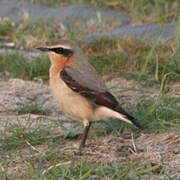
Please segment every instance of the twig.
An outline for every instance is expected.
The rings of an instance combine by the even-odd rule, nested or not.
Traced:
[[[4,173],[5,171],[4,167],[0,164],[1,171]]]
[[[133,133],[131,133],[132,143],[134,152],[137,153],[137,149],[135,144],[134,139]]]
[[[2,177],[6,180],[7,178],[6,173],[4,168],[0,163],[0,168],[2,173],[3,173]]]
[[[40,151],[32,145],[26,140],[25,139],[26,144],[32,148],[30,149],[32,149],[37,152],[39,153],[43,153]]]
[[[66,161],[68,162],[59,163],[55,165],[53,165],[49,167],[42,172],[42,175],[44,175],[52,169],[56,167],[58,167],[62,165],[67,165],[71,163],[71,161]]]
[[[156,63],[155,74],[155,78],[157,82],[159,79],[159,61],[157,53],[156,56]]]
[[[179,77],[180,77],[180,75],[176,73],[172,72],[168,72],[170,73],[166,73],[163,77],[161,81],[160,88],[160,93],[164,93],[167,81],[169,76],[171,75],[175,75]]]

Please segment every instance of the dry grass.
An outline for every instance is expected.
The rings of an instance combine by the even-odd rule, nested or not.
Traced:
[[[1,159],[3,163],[2,166],[5,171],[6,176],[11,179],[13,175],[15,179],[21,178],[22,179],[32,179],[35,177],[40,179],[60,176],[70,178],[70,177],[79,178],[84,175],[83,179],[87,179],[96,175],[98,179],[109,177],[111,179],[123,177],[127,179],[130,175],[134,178],[148,179],[169,178],[177,179],[180,177],[179,166],[180,153],[179,150],[180,137],[172,133],[146,134],[141,134],[134,138],[131,133],[127,132],[121,133],[116,132],[115,134],[107,135],[98,139],[94,139],[88,140],[87,145],[84,149],[84,156],[74,156],[74,153],[77,149],[79,142],[74,139],[70,140],[57,139],[53,142],[51,141],[47,141],[41,145],[33,145],[28,141],[26,141],[26,147],[18,150],[12,150],[2,155]],[[77,171],[82,171],[81,175],[74,171],[76,166]],[[100,174],[100,166],[104,172],[104,174]],[[9,163],[5,163],[5,159],[9,161]],[[69,174],[65,174],[68,168]],[[121,173],[117,172],[121,169]],[[89,173],[85,174],[87,170]]]
[[[1,125],[1,133],[0,150],[1,154],[0,158],[1,164],[0,179],[6,178],[11,179],[33,180],[40,179],[55,179],[59,177],[63,179],[89,179],[93,178],[98,179],[125,179],[129,178],[138,179],[156,179],[161,178],[178,179],[180,175],[178,171],[179,165],[179,151],[180,137],[178,131],[180,127],[178,122],[179,116],[177,104],[178,100],[173,92],[173,96],[169,99],[163,98],[151,98],[159,93],[156,89],[152,90],[152,88],[143,93],[131,88],[137,83],[120,78],[114,78],[106,84],[113,87],[114,93],[118,94],[121,98],[121,103],[129,109],[139,118],[141,123],[146,125],[145,131],[139,132],[135,129],[131,127],[114,120],[93,124],[87,144],[83,151],[84,156],[75,156],[74,153],[77,149],[80,139],[80,132],[82,132],[82,126],[78,123],[71,123],[67,122],[67,117],[50,114],[50,116],[45,116],[32,114],[14,115],[15,111],[7,116],[9,112],[4,109],[4,113],[0,115]],[[22,100],[33,96],[32,102],[37,96],[47,98],[47,85],[41,85],[37,82],[19,80],[5,82],[1,90]],[[5,84],[12,85],[19,84],[20,81],[21,86],[15,86],[16,90],[13,95],[10,88],[8,92]],[[32,106],[27,107],[26,111],[20,108],[16,109],[19,112],[31,112]],[[37,91],[37,87],[43,87],[43,94],[38,94],[42,91]],[[142,100],[137,104],[135,97]],[[126,90],[122,88],[122,84],[126,85]],[[150,100],[143,100],[144,96]],[[133,100],[131,104],[126,101]],[[120,89],[121,93],[117,93]],[[50,105],[53,109],[55,107]]]
[[[141,179],[145,180],[154,179],[169,179],[173,180],[180,179],[180,160],[180,136],[179,132],[180,126],[179,121],[180,117],[179,108],[179,81],[180,65],[178,60],[180,55],[179,36],[167,45],[159,45],[155,44],[149,45],[128,37],[125,39],[107,39],[105,38],[82,47],[92,63],[101,74],[103,74],[108,86],[120,99],[120,103],[130,112],[139,119],[141,123],[145,125],[145,131],[140,132],[132,127],[114,120],[104,121],[93,125],[87,145],[84,149],[84,156],[74,156],[74,151],[76,151],[79,144],[80,136],[83,127],[78,123],[69,124],[66,117],[55,111],[55,107],[52,103],[51,96],[48,91],[46,83],[49,65],[49,61],[45,58],[34,61],[31,59],[28,63],[26,57],[16,54],[1,55],[0,60],[0,68],[1,72],[8,71],[8,76],[18,78],[36,80],[37,82],[24,81],[19,79],[0,82],[1,87],[0,116],[1,123],[0,134],[0,179],[5,180],[33,180],[76,179],[80,180],[91,179],[96,180],[103,179],[108,180]],[[53,26],[48,22],[35,22],[31,21],[15,23],[8,20],[0,22],[0,40],[4,43],[12,41],[14,48],[18,48],[30,49],[47,40],[51,40],[55,38],[61,38],[61,35],[56,30],[61,27],[57,25]],[[79,1],[88,2],[94,5],[99,5],[124,10],[132,16],[135,24],[140,24],[153,21],[165,23],[177,20],[177,14],[178,4],[176,0],[169,0],[165,3],[159,0],[155,2],[142,0],[138,3],[134,0],[128,1],[102,1],[80,0]],[[43,2],[55,5],[74,3],[73,0],[68,3],[64,1],[52,0]],[[72,33],[64,35],[68,38],[73,39]],[[42,79],[46,79],[44,84]],[[33,1],[40,2],[39,0]]]

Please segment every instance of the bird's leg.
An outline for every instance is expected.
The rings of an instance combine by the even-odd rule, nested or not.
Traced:
[[[88,134],[91,124],[91,123],[90,121],[86,127],[85,125],[85,127],[82,138],[79,148],[81,148],[85,146],[85,144]]]
[[[86,121],[83,123],[85,128],[83,133],[81,141],[79,146],[78,153],[77,154],[81,155],[81,151],[82,149],[85,145],[88,134],[91,124],[91,122],[87,121]]]

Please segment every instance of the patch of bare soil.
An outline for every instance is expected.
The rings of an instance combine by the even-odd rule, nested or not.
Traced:
[[[87,143],[87,147],[84,148],[84,154],[93,162],[100,164],[118,163],[120,167],[125,168],[122,164],[125,162],[138,164],[138,167],[142,167],[142,171],[147,168],[146,172],[152,173],[149,175],[142,174],[143,179],[155,179],[159,178],[164,179],[171,177],[180,178],[180,136],[171,133],[155,134],[156,133],[148,134],[143,134],[137,138],[133,138],[132,134],[126,134],[117,134],[117,136],[109,135],[105,137],[100,137],[100,140],[94,140],[90,137]],[[38,126],[44,126],[51,127],[60,132],[61,127],[57,130],[57,124],[53,123],[56,121],[69,120],[69,118],[61,114],[57,105],[53,100],[52,96],[48,90],[48,86],[40,81],[36,82],[26,81],[19,79],[11,79],[7,81],[0,81],[0,131],[6,130],[8,133],[8,128],[9,124],[17,123],[27,127],[29,120],[31,121],[30,125]],[[125,98],[133,102],[140,98],[158,96],[158,90],[143,91],[127,90],[133,87],[138,87],[136,82],[132,81],[128,81],[122,78],[114,78],[110,79],[106,79],[108,87],[114,86],[118,87],[111,90],[117,95]],[[16,112],[11,111],[26,105],[35,103],[39,104],[44,108],[52,110],[49,116],[42,116],[33,114],[29,115],[16,115]],[[72,154],[72,159],[75,150],[76,151],[80,141],[70,140],[66,140],[65,147],[59,151],[63,151],[63,153],[68,156]],[[21,167],[23,162],[17,160],[16,169],[14,165],[8,167],[9,172],[13,177],[13,173],[15,170],[15,174],[24,174],[26,170]],[[177,92],[179,86],[177,85],[171,86],[170,92]],[[46,154],[47,148],[43,145],[41,146],[42,152]],[[39,149],[38,145],[37,149]]]
[[[64,145],[53,149],[48,147],[47,143],[34,147],[28,141],[26,148],[19,151],[19,155],[17,155],[11,164],[6,167],[7,176],[11,179],[16,179],[20,178],[25,175],[27,170],[29,169],[28,164],[28,158],[33,158],[42,157],[52,153],[53,152],[62,155],[58,157],[60,165],[64,161],[68,163],[75,158],[84,160],[85,158],[94,163],[101,165],[114,164],[118,165],[119,169],[128,169],[130,164],[137,164],[137,168],[134,166],[134,171],[140,175],[142,180],[167,179],[171,178],[180,179],[180,136],[176,135],[172,133],[146,134],[141,134],[138,138],[133,138],[133,135],[127,132],[123,134],[117,134],[117,136],[108,135],[97,140],[89,138],[87,145],[83,150],[83,156],[75,156],[74,154],[77,150],[79,144],[79,140],[63,140]],[[46,171],[52,164],[44,164],[41,168]],[[137,179],[136,174],[130,173],[129,176],[130,179]],[[31,153],[33,149],[34,153]],[[53,163],[54,168],[56,166]],[[24,165],[24,161],[26,162]]]
[[[48,86],[44,84],[40,81],[41,82],[26,81],[19,79],[10,79],[7,81],[0,81],[0,131],[4,131],[5,129],[7,132],[8,127],[14,125],[21,125],[26,127],[29,124],[36,126],[52,125],[56,119],[57,120],[61,119],[63,120],[67,118],[59,112],[59,109],[57,105],[53,100],[52,96],[48,90]],[[37,104],[43,108],[41,109],[47,109],[51,112],[49,116],[46,116],[34,114],[29,114],[19,115],[17,114],[17,110],[22,108],[25,106],[30,105],[32,104]]]
[[[10,79],[7,81],[0,81],[0,109],[1,113],[3,111],[14,110],[23,106],[23,105],[27,105],[31,103],[35,103],[38,100],[40,104],[42,98],[45,100],[49,98],[49,96],[51,96],[48,92],[48,87],[41,82],[38,82],[40,83],[30,81],[26,81],[19,79]]]
[[[112,89],[110,90],[116,94],[116,96],[127,98],[133,102],[133,101],[137,101],[138,99],[147,98],[152,98],[160,95],[160,84],[159,87],[152,87],[148,89],[146,88],[145,90],[144,86],[145,82],[137,82],[133,80],[128,80],[119,76],[118,78],[116,74],[112,75],[114,74],[110,75],[104,76],[104,80],[106,81],[106,85],[110,88]],[[165,91],[166,92],[166,96],[172,97],[180,95],[180,82],[174,82],[166,86]]]
[[[120,167],[125,168],[123,163],[130,163],[137,164],[137,170],[144,171],[144,174],[142,172],[142,179],[153,179],[160,178],[165,179],[169,177],[180,178],[180,136],[170,133],[163,133],[157,134],[154,133],[150,134],[143,134],[138,137],[134,139],[132,135],[129,134],[127,138],[121,138],[127,136],[123,134],[119,134],[119,136],[114,136],[110,135],[100,139],[99,141],[90,139],[83,151],[84,155],[89,157],[93,162],[100,164],[110,164],[114,163],[119,164]],[[74,154],[72,153],[78,149],[71,147],[64,149],[65,153],[70,154]],[[143,175],[149,173],[150,175]]]

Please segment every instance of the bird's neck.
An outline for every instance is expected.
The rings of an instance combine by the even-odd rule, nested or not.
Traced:
[[[66,67],[71,66],[75,63],[73,59],[64,57],[58,58],[60,57],[50,57],[51,63],[51,67],[49,72],[50,78],[56,78],[58,77],[59,79],[59,74],[62,69]]]
[[[54,65],[53,63],[50,68],[49,73],[50,79],[54,79],[59,78],[60,71],[63,69],[59,67]]]

